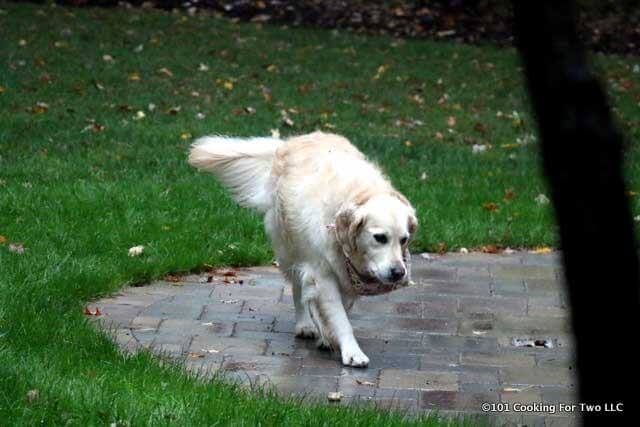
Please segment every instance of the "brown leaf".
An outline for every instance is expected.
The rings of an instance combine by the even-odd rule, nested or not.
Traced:
[[[483,203],[483,209],[484,209],[490,212],[495,212],[499,210],[499,205],[493,202]]]
[[[200,353],[194,352],[190,352],[189,354],[188,352],[188,357],[192,359],[203,358],[205,357],[205,355]]]
[[[7,240],[7,238],[5,236],[1,235],[0,236],[0,244],[5,244]]]
[[[508,202],[514,199],[515,198],[515,194],[513,190],[511,189],[507,189],[506,191],[505,189],[505,194],[503,198],[504,202]]]
[[[479,123],[475,123],[474,128],[475,131],[481,133],[481,134],[485,134],[487,131],[487,130],[486,126],[481,123],[477,122]]]
[[[313,83],[306,83],[299,86],[298,87],[298,92],[302,94],[306,94],[314,88],[314,87]]]
[[[175,275],[173,275],[169,274],[171,275],[166,275],[164,278],[165,281],[172,282],[180,282],[180,277]]]
[[[499,253],[500,251],[500,250],[497,246],[493,245],[489,245],[481,247],[481,252],[485,253],[494,254]]]

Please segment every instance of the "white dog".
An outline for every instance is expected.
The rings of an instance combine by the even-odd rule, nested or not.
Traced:
[[[283,273],[292,284],[296,315],[295,333],[297,337],[318,338],[319,345],[340,349],[343,365],[365,367],[370,362],[356,341],[347,314],[357,296],[388,292],[409,282],[408,245],[417,225],[415,211],[405,197],[395,190],[377,167],[367,161],[364,155],[345,138],[337,135],[316,132],[283,140],[275,138],[253,138],[245,139],[214,136],[199,138],[192,147],[188,162],[195,167],[214,173],[239,204],[265,213],[265,226]]]

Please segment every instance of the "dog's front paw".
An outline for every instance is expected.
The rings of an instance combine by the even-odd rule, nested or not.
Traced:
[[[367,367],[369,363],[369,358],[359,349],[346,349],[341,352],[342,360],[343,365],[347,366],[356,367]]]
[[[297,323],[295,327],[295,336],[299,338],[307,339],[311,339],[316,338],[319,336],[316,326],[312,323]]]

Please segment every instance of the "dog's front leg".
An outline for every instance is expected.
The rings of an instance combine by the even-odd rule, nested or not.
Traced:
[[[317,327],[323,340],[329,343],[332,347],[340,349],[343,365],[357,367],[366,367],[370,360],[362,351],[356,340],[342,300],[338,284],[334,279],[315,276],[316,293],[309,301],[311,316]]]

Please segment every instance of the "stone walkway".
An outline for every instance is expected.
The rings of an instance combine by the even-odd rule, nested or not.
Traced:
[[[571,334],[567,320],[566,295],[559,279],[558,254],[541,255],[525,253],[494,255],[472,253],[466,255],[414,256],[412,262],[414,285],[387,295],[361,298],[350,313],[356,336],[371,361],[367,369],[341,367],[339,355],[316,349],[313,342],[294,338],[294,315],[291,290],[274,267],[226,270],[182,277],[171,276],[147,286],[126,288],[118,295],[95,302],[90,308],[99,308],[103,315],[92,317],[111,330],[119,344],[128,351],[147,349],[185,362],[186,368],[207,375],[217,372],[244,383],[272,387],[282,393],[292,393],[326,401],[330,392],[341,392],[343,397],[337,404],[370,404],[418,413],[436,410],[442,414],[483,414],[482,403],[495,403],[491,409],[509,408],[509,412],[483,412],[499,425],[555,426],[576,424],[577,412],[563,412],[559,405],[575,402]]]

